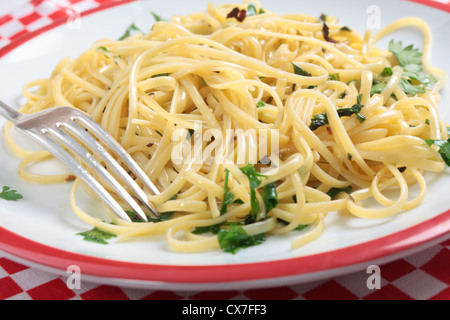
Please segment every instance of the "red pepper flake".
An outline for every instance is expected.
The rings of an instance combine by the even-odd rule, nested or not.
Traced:
[[[326,128],[327,132],[329,135],[333,135],[333,131],[332,131],[331,127],[327,126]]]
[[[76,180],[76,176],[72,175],[69,175],[68,177],[67,175],[66,182],[71,182]]]
[[[243,22],[245,19],[247,15],[247,13],[245,9],[240,10],[238,7],[235,7],[227,16],[227,18],[236,18],[239,22]]]
[[[337,43],[337,41],[330,37],[329,34],[329,28],[326,23],[324,23],[322,31],[324,38],[327,42],[336,43]]]
[[[150,148],[154,146],[154,143],[150,143],[146,146]]]
[[[330,37],[329,34],[329,28],[327,24],[326,23],[326,17],[328,17],[324,14],[323,13],[320,17],[320,18],[323,22],[323,24],[322,33],[324,38],[327,42],[336,43],[337,43],[337,41]]]

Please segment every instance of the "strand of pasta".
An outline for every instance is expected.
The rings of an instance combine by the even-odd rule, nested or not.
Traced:
[[[272,167],[261,181],[261,187],[274,183],[278,197],[278,206],[266,213],[263,197],[257,191],[256,199],[261,209],[256,223],[242,226],[250,236],[265,233],[271,235],[288,235],[300,225],[310,226],[291,241],[293,250],[316,239],[324,232],[327,214],[334,212],[369,219],[387,218],[397,213],[417,207],[425,198],[427,187],[423,172],[443,172],[445,165],[435,149],[426,147],[423,139],[448,139],[447,129],[438,108],[439,92],[448,76],[430,64],[432,42],[431,31],[423,20],[408,17],[394,22],[374,35],[343,31],[335,18],[326,19],[330,32],[340,43],[328,42],[323,33],[324,22],[320,18],[299,14],[279,15],[269,12],[247,17],[243,24],[226,17],[231,8],[248,8],[249,0],[237,5],[209,6],[207,11],[156,23],[148,34],[138,34],[123,40],[102,40],[76,58],[61,60],[49,78],[31,82],[24,87],[24,96],[29,100],[21,110],[30,113],[61,105],[79,108],[91,116],[120,141],[163,191],[158,195],[148,195],[160,212],[175,212],[169,221],[131,224],[117,219],[106,210],[111,223],[83,210],[76,199],[82,185],[78,179],[73,183],[69,200],[76,215],[90,225],[118,235],[120,241],[140,236],[163,235],[173,250],[183,252],[200,252],[217,249],[220,245],[216,236],[194,234],[195,228],[245,220],[251,208],[251,190],[249,180],[237,163],[217,161],[242,155],[249,161],[249,150],[256,149],[260,140],[274,139],[280,143],[281,154],[269,157],[278,167]],[[374,79],[388,65],[389,55],[374,44],[399,28],[417,26],[424,34],[423,63],[425,70],[438,77],[436,87],[420,96],[408,97],[399,86],[404,70],[397,66],[380,94],[372,94]],[[32,152],[17,145],[11,134],[11,124],[6,124],[4,134],[7,144],[23,159],[19,165],[19,175],[26,180],[38,183],[59,183],[67,180],[67,175],[44,175],[31,173],[29,166],[49,159],[47,152]],[[215,161],[191,159],[178,163],[172,157],[178,146],[173,138],[178,129],[195,131],[191,138],[184,141],[186,148],[195,147],[195,141],[201,141],[199,153],[211,156],[211,151],[220,141],[203,141],[205,130],[215,130],[223,136],[223,149],[216,149]],[[229,192],[244,203],[231,203],[224,215],[220,209],[225,191],[225,170],[229,171]],[[366,120],[362,123],[355,117],[340,117],[338,109],[352,107],[359,98],[363,107],[359,113]],[[244,144],[235,143],[236,136],[226,136],[227,130],[259,130]],[[328,121],[325,127],[314,131],[310,128],[313,116],[325,113]],[[334,198],[327,193],[333,188],[344,189],[353,187],[351,194],[341,193]],[[372,198],[380,205],[374,208],[364,204]],[[417,185],[419,190],[415,196],[411,195],[411,185]],[[394,200],[388,196],[393,189],[399,197]],[[262,8],[257,0],[256,8]]]

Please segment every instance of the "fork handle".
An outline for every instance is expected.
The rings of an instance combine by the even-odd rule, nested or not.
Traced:
[[[0,100],[0,115],[7,119],[15,124],[19,119],[22,115],[22,114],[18,112]]]

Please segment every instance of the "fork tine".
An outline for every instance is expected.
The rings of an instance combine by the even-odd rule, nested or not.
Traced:
[[[112,189],[130,205],[132,210],[144,221],[148,222],[148,219],[143,211],[139,205],[134,199],[123,187],[101,164],[85,149],[74,139],[69,135],[60,129],[56,131],[52,129],[48,129],[45,133],[47,137],[55,139],[64,145],[73,152],[77,155],[88,165],[98,173],[103,181],[107,182]]]
[[[32,115],[23,115],[8,106],[0,100],[0,115],[12,122],[19,130],[31,136],[53,155],[60,160],[91,188],[116,214],[124,220],[131,222],[131,218],[100,182],[95,179],[64,147],[77,155],[87,165],[96,171],[102,181],[107,182],[112,189],[125,200],[131,208],[143,221],[148,222],[148,218],[140,206],[115,177],[106,170],[95,158],[94,154],[99,155],[113,169],[117,176],[122,178],[140,200],[155,217],[159,217],[157,211],[149,201],[147,195],[105,148],[92,136],[86,133],[84,129],[90,130],[100,140],[108,146],[136,176],[142,180],[146,186],[156,195],[161,194],[145,173],[120,144],[116,142],[112,136],[97,123],[80,111],[73,108],[63,107],[47,109]],[[77,140],[82,140],[89,148],[93,149],[93,154],[89,153]],[[82,123],[86,128],[79,125],[77,121]],[[63,131],[64,126],[69,133]]]
[[[105,161],[108,168],[114,171],[115,175],[123,179],[139,199],[157,219],[158,215],[156,208],[149,202],[147,195],[106,149],[95,139],[80,126],[74,122],[69,123],[65,122],[61,124],[60,128],[68,131],[68,133],[78,138],[82,141],[97,154]]]
[[[120,157],[131,171],[156,195],[160,195],[160,192],[147,175],[128,153],[126,151],[111,135],[96,122],[89,117],[82,115],[72,117],[72,121],[76,122],[78,119],[88,129],[90,130],[115,153],[120,156]]]
[[[125,221],[132,222],[131,219],[122,207],[100,183],[72,156],[66,151],[57,143],[45,135],[45,131],[42,131],[42,134],[38,134],[40,143],[53,155],[62,162],[71,170],[93,190],[115,213]]]

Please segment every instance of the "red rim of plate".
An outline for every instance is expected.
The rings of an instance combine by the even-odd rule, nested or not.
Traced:
[[[445,3],[429,0],[407,0],[409,1],[421,4],[427,6],[433,7],[450,13],[450,3],[445,4]]]
[[[404,230],[374,240],[333,251],[306,256],[273,261],[225,265],[205,265],[201,266],[169,265],[164,265],[124,262],[83,255],[54,248],[31,240],[0,227],[0,250],[12,256],[29,263],[63,271],[67,270],[68,266],[75,264],[80,267],[84,274],[93,277],[139,281],[149,281],[190,284],[201,283],[205,284],[210,283],[240,282],[264,280],[305,275],[344,268],[382,259],[418,248],[434,241],[443,240],[450,234],[450,209],[435,217]],[[41,30],[26,35],[0,50],[0,58],[27,41],[64,23],[66,18],[57,21]],[[83,13],[83,16],[131,2],[130,0],[123,0],[104,5]],[[428,5],[450,12],[450,6],[439,3],[422,0],[410,0]]]

